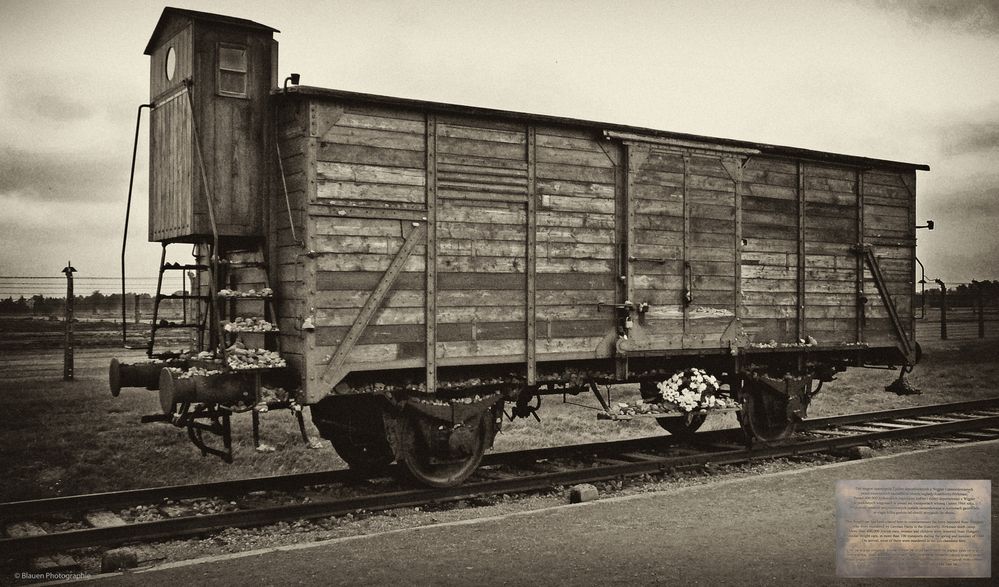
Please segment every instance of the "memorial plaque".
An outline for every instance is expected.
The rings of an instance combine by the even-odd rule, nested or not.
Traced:
[[[958,577],[979,578],[991,576],[990,536],[991,508],[991,482],[987,480],[841,480],[836,483],[837,547],[836,574],[842,577]]]

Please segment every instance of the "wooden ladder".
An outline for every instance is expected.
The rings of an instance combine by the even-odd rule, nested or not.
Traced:
[[[220,254],[212,256],[213,283],[223,286],[212,292],[213,302],[213,321],[218,325],[217,338],[217,354],[228,368],[227,349],[244,336],[262,338],[259,348],[280,353],[280,334],[277,319],[278,315],[275,294],[271,287],[263,240],[256,240],[252,245],[225,249],[220,246]],[[259,450],[271,450],[268,446],[261,443],[259,436],[259,414],[273,409],[291,409],[295,414],[303,441],[309,443],[301,407],[291,399],[269,398],[263,394],[260,372],[255,374],[256,402],[251,411],[252,417],[254,446]],[[243,303],[262,304],[261,315],[249,316],[264,330],[245,330],[237,318],[245,318],[239,307]],[[236,290],[237,284],[254,284],[250,290]],[[247,279],[245,272],[256,273]]]

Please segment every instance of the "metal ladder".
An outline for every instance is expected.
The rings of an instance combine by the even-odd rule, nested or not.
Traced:
[[[186,287],[182,294],[163,294],[163,277],[169,271],[186,271],[190,270],[199,271],[208,270],[207,266],[196,263],[192,264],[166,263],[166,255],[168,243],[163,243],[159,268],[156,294],[154,300],[153,316],[149,342],[147,348],[147,355],[151,358],[167,358],[175,354],[170,352],[157,353],[155,348],[157,331],[162,330],[191,328],[197,331],[199,351],[203,341],[203,334],[206,328],[205,319],[200,310],[200,301],[207,301],[208,296],[190,293]],[[184,318],[183,322],[174,322],[159,319],[160,306],[163,300],[171,299],[179,299],[184,301],[185,305]],[[189,321],[186,310],[186,302],[189,298],[199,300],[198,310],[195,314],[195,322]]]

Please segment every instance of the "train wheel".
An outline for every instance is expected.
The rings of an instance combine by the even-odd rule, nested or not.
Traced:
[[[792,434],[799,420],[789,411],[789,398],[759,383],[751,381],[746,381],[743,386],[744,396],[743,409],[738,413],[738,418],[744,431],[751,439],[764,442],[774,441],[786,438]]]
[[[437,422],[414,412],[405,413],[396,419],[396,429],[399,461],[411,478],[421,484],[433,487],[450,487],[459,485],[475,471],[492,439],[492,410],[487,410],[474,425],[461,427],[453,431],[447,440],[434,437],[444,429]]]
[[[313,421],[323,438],[329,440],[338,454],[348,465],[351,469],[366,473],[378,472],[386,468],[394,459],[393,451],[387,440],[382,413],[382,407],[375,397],[358,395],[325,399],[311,407]]]
[[[680,439],[689,439],[701,426],[706,420],[707,414],[698,414],[688,413],[679,417],[656,418],[656,421],[659,426],[670,433],[671,435]]]

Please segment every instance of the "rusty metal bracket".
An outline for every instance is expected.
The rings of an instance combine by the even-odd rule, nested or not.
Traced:
[[[337,384],[346,374],[344,367],[348,356],[384,299],[413,251],[419,243],[424,242],[427,229],[426,224],[421,224],[410,232],[405,241],[379,282],[369,296],[354,322],[328,363],[320,378],[323,383],[332,386]]]
[[[194,408],[189,412],[185,409],[181,424],[176,424],[186,426],[189,439],[201,452],[203,456],[212,455],[218,457],[227,463],[233,463],[232,441],[230,419],[230,413],[217,406],[199,406]],[[220,437],[223,445],[222,449],[210,447],[205,442],[203,436],[206,432]],[[207,419],[207,423],[198,421],[198,419]]]
[[[591,391],[594,395],[598,401],[605,412],[609,412],[610,408],[609,404],[610,396],[609,392],[610,388],[608,385],[608,398],[606,399],[602,396],[599,390],[598,386],[596,382],[591,379],[588,383]]]

